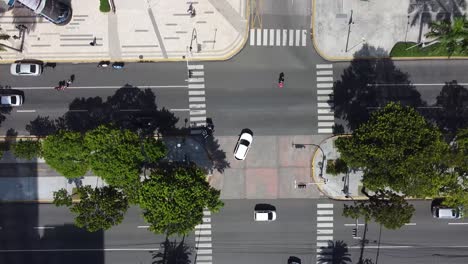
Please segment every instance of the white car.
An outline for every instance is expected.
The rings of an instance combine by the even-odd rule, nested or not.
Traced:
[[[13,63],[10,68],[10,71],[12,75],[19,76],[37,76],[41,75],[42,71],[42,65],[33,63]]]
[[[18,106],[22,105],[23,101],[23,97],[19,95],[0,95],[0,100],[1,106]]]
[[[238,160],[244,160],[248,152],[253,140],[253,136],[251,132],[242,132],[239,138],[234,151],[234,157]]]
[[[267,210],[264,210],[260,211],[254,211],[254,220],[257,221],[266,221],[270,222],[271,221],[275,221],[276,219],[276,213],[275,211]]]

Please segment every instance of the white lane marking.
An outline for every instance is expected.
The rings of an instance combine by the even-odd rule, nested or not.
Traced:
[[[277,46],[281,46],[281,29],[277,29],[276,32],[276,41],[275,45]]]
[[[319,102],[318,105],[319,108],[333,108],[334,106],[335,105],[331,102],[329,102],[323,103],[324,102]]]
[[[318,109],[318,114],[332,114],[334,113],[333,110],[329,109]]]
[[[319,248],[315,251],[318,253],[332,253],[333,251],[333,249],[331,248]]]
[[[317,82],[333,82],[333,77],[317,77]]]
[[[318,222],[329,221],[333,221],[333,217],[331,216],[318,216],[317,219]]]
[[[468,223],[466,222],[450,222],[452,223],[448,223],[448,225],[468,225]]]
[[[198,95],[205,95],[205,91],[203,90],[199,91],[201,90],[190,90],[189,92],[189,96]]]
[[[307,34],[307,30],[302,30],[302,46],[306,46]]]
[[[198,248],[212,248],[212,244],[210,243],[199,243],[195,246]]]
[[[211,230],[195,230],[195,235],[211,235]]]
[[[157,251],[161,249],[157,248],[87,248],[89,249],[84,248],[82,249],[18,249],[4,250],[0,250],[0,253],[11,253],[32,252],[85,252],[106,251]]]
[[[335,123],[333,122],[318,122],[318,127],[333,127]]]
[[[206,122],[197,122],[196,125],[196,127],[206,127]]]
[[[331,229],[318,229],[317,232],[318,235],[320,235],[333,234],[333,230]]]
[[[37,226],[32,228],[40,230],[51,229],[55,229],[55,227],[51,226]]]
[[[290,28],[288,37],[289,41],[289,46],[293,46],[294,42],[294,31],[295,30],[291,29]]]
[[[203,254],[207,255],[208,254],[212,254],[212,250],[210,249],[198,249],[197,252],[197,254]]]
[[[333,87],[333,83],[317,83],[317,88],[331,88]]]
[[[333,204],[317,204],[317,208],[322,209],[324,209],[333,208]]]
[[[317,94],[320,95],[328,95],[333,94],[333,90],[328,89],[325,89],[321,90],[317,90]]]
[[[199,236],[195,237],[195,240],[196,242],[199,241],[201,242],[202,241],[206,242],[211,241],[211,237],[197,237]]]
[[[250,29],[250,46],[254,46],[255,44],[255,29],[251,28],[253,29]]]
[[[283,32],[282,37],[283,42],[282,40],[282,46],[286,46],[287,40],[287,32],[289,32],[285,29],[283,29],[282,34]]]
[[[261,29],[259,28],[258,27],[256,33],[257,42],[257,46],[261,46],[261,39],[262,41],[261,37],[262,35],[261,33]]]
[[[205,88],[204,84],[188,84],[188,88],[191,89],[203,89]]]
[[[210,216],[211,214],[211,212],[209,211],[203,211],[203,215],[206,216]]]
[[[211,222],[211,218],[207,217],[204,217],[202,218],[204,223],[210,223]]]
[[[319,70],[318,72],[317,70],[317,75],[332,75],[333,73],[333,71],[323,70]]]
[[[90,89],[119,89],[123,87],[121,86],[73,86],[66,89],[69,90]],[[138,85],[133,88],[135,89],[152,89],[181,88],[187,88],[187,85],[177,85],[159,86],[153,85],[155,86],[138,86]],[[12,87],[16,89],[27,90],[53,90],[54,88],[50,86],[48,87]]]
[[[344,224],[344,226],[354,226],[357,224]],[[364,226],[364,224],[358,224],[358,226]]]
[[[318,69],[331,69],[333,66],[333,64],[317,64],[316,67]]]
[[[327,121],[334,120],[334,116],[332,115],[319,115],[318,118],[319,121]]]
[[[212,260],[212,256],[197,256],[197,264],[198,262],[199,261],[207,261]]]
[[[21,113],[27,113],[36,112],[36,110],[16,110],[16,112]]]
[[[262,45],[264,46],[267,46],[268,44],[268,29],[263,29],[263,41]]]
[[[204,78],[190,78],[189,77],[188,82],[195,83],[200,83],[204,82]]]
[[[331,128],[319,128],[318,131],[318,133],[330,134],[334,132],[333,131]]]
[[[169,109],[169,111],[173,112],[177,112],[190,111],[190,109]]]
[[[206,115],[206,110],[190,110],[190,115]]]
[[[199,64],[190,64],[189,66],[188,64],[188,69],[193,70],[203,70],[204,68],[204,66]]]
[[[329,246],[327,242],[317,242],[317,247],[321,248],[322,247],[327,248]]]
[[[301,30],[296,30],[295,33],[296,33],[295,36],[295,46],[300,46],[301,34]]]
[[[200,225],[196,225],[195,228],[196,229],[211,229],[211,224],[198,224]]]
[[[189,97],[189,102],[203,102],[205,101],[205,97]]]
[[[317,236],[317,241],[324,241],[333,240],[333,236]]]
[[[405,226],[414,226],[417,224],[415,223],[406,223]]]
[[[317,223],[317,228],[333,228],[333,223]]]
[[[190,109],[195,108],[206,108],[206,104],[189,104],[189,108],[192,108]]]
[[[329,96],[319,96],[317,97],[318,101],[327,101],[331,100]]]
[[[320,215],[333,215],[333,210],[317,210],[317,214]]]
[[[274,46],[274,35],[275,31],[274,29],[270,29],[269,38],[269,46]]]
[[[190,122],[192,122],[205,121],[206,119],[206,117],[204,116],[200,116],[202,117],[198,116],[190,116]]]
[[[149,225],[146,225],[142,226],[138,226],[136,227],[140,229],[141,228],[149,228]]]
[[[204,76],[204,71],[192,71],[192,76]]]

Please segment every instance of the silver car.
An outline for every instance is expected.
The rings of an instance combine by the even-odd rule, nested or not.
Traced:
[[[6,107],[11,106],[21,106],[23,103],[23,97],[20,95],[0,95],[0,106]]]
[[[34,63],[13,63],[10,68],[10,71],[12,75],[19,76],[40,76],[42,72],[42,65]]]
[[[445,219],[459,219],[463,217],[463,208],[461,207],[457,207],[453,208],[442,206],[436,206],[432,207],[432,213],[434,218]]]

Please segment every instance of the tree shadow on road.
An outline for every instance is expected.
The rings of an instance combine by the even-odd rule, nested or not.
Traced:
[[[399,102],[403,105],[408,106],[417,107],[425,105],[419,93],[411,83],[408,74],[403,72],[396,68],[392,60],[388,58],[376,58],[363,60],[355,59],[351,62],[350,66],[344,70],[341,76],[341,80],[335,81],[334,89],[335,117],[343,119],[348,123],[346,125],[349,130],[355,130],[359,125],[368,120],[371,112],[380,108],[393,101]],[[373,47],[366,44],[361,50],[355,53],[355,57],[381,56],[384,51],[382,49]]]
[[[153,258],[152,264],[190,264],[191,262],[190,258],[191,250],[189,246],[185,244],[185,238],[184,236],[180,242],[175,242],[177,240],[171,241],[166,236],[166,240],[162,243],[161,242],[161,246],[162,252],[153,252],[152,260]]]
[[[351,262],[351,254],[349,253],[348,246],[345,242],[341,241],[328,241],[328,246],[326,247],[321,247],[322,253],[317,255],[317,263],[322,264],[347,264]],[[331,252],[328,255],[327,252]]]

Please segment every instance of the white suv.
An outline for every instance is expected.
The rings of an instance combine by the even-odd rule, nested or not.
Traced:
[[[276,219],[276,213],[275,211],[267,210],[264,210],[260,211],[254,211],[254,220],[257,221],[266,221],[270,222],[271,221],[275,221]]]

